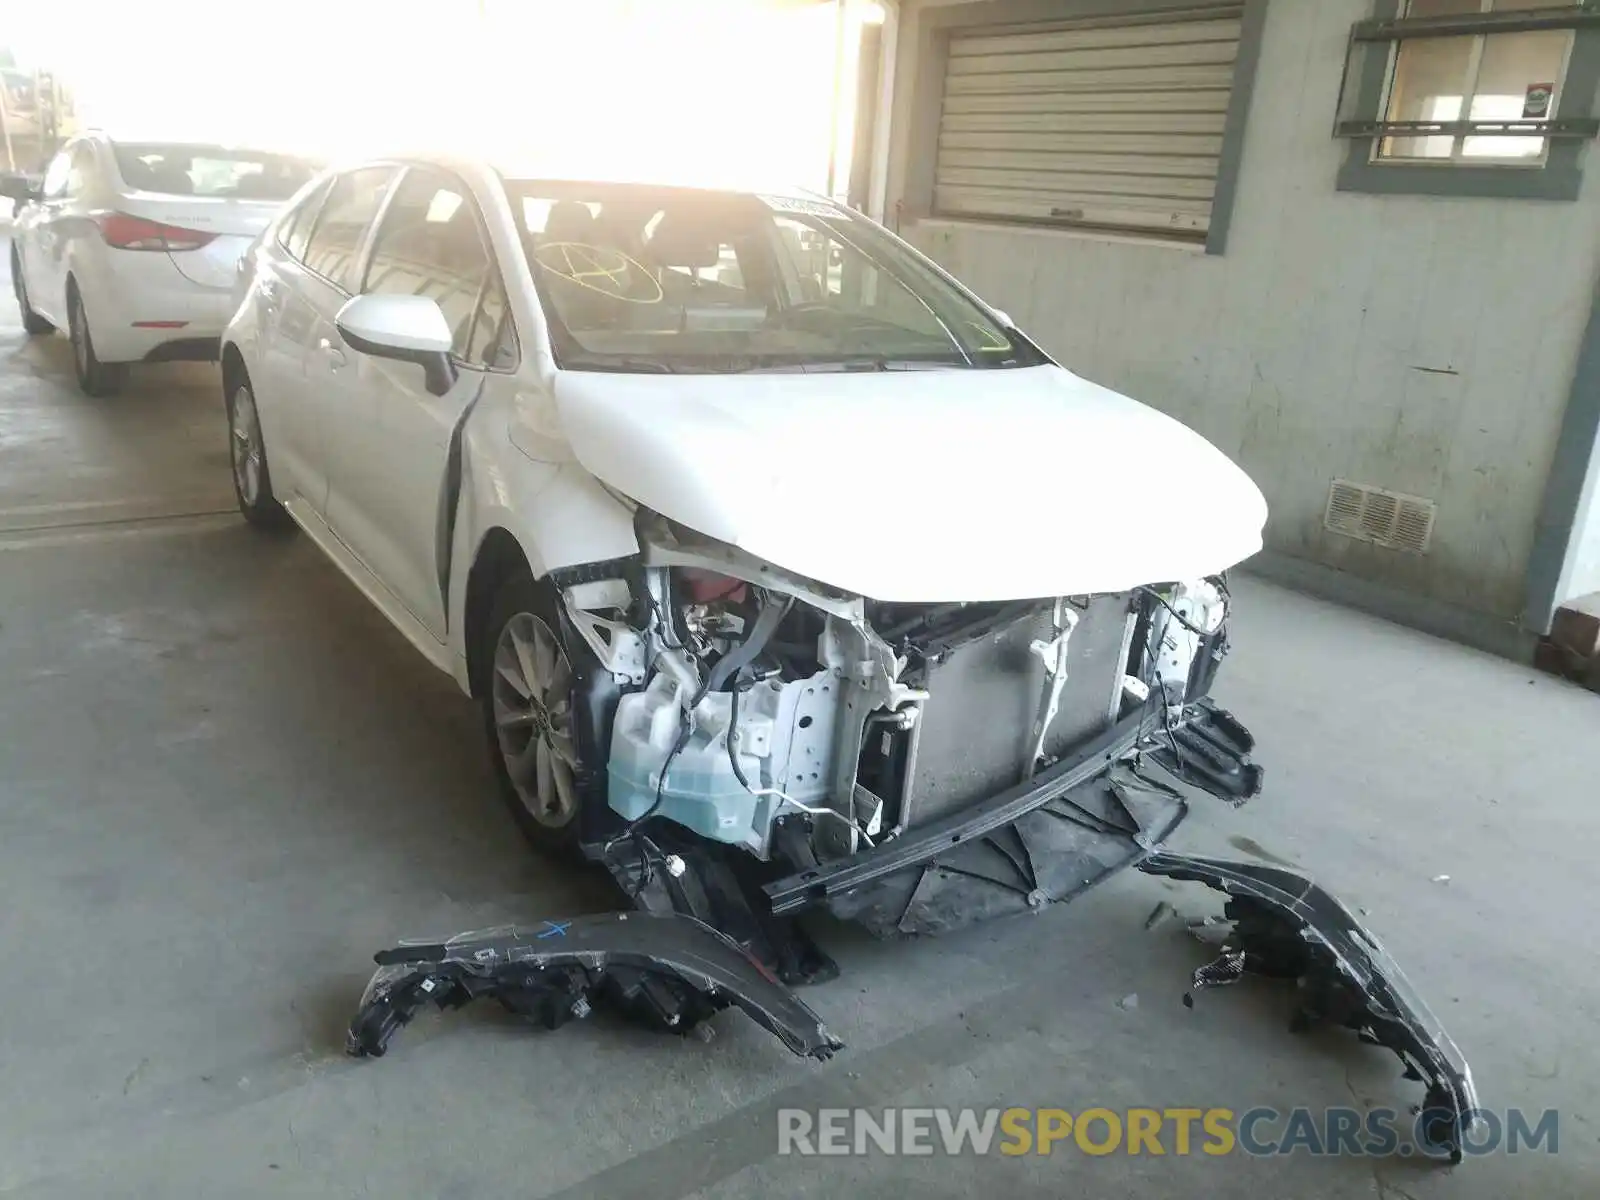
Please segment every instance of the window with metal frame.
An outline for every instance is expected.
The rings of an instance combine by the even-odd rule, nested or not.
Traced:
[[[947,48],[934,180],[933,211],[938,216],[1094,228],[1204,240],[1210,226],[1240,43],[1244,4],[1230,3],[1055,23],[951,30]]]
[[[1337,136],[1372,140],[1367,156],[1373,163],[1542,168],[1549,162],[1553,147],[1564,141],[1580,141],[1600,134],[1600,123],[1589,110],[1593,97],[1572,95],[1584,111],[1575,114],[1567,95],[1578,39],[1588,31],[1600,31],[1600,5],[1587,0],[1408,0],[1396,15],[1360,22],[1352,29],[1345,80],[1334,131]],[[1383,88],[1361,86],[1382,68]]]

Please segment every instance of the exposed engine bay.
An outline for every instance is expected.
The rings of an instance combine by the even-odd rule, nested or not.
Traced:
[[[1229,588],[1222,577],[1144,585],[1120,593],[1004,602],[886,604],[839,592],[642,510],[637,557],[556,573],[562,624],[573,658],[583,801],[582,853],[605,866],[639,911],[617,955],[618,925],[582,925],[593,946],[567,933],[559,955],[539,935],[502,931],[384,955],[351,1033],[352,1052],[380,1053],[390,1034],[428,1000],[446,1008],[485,994],[553,1026],[607,998],[662,1029],[682,1029],[734,1001],[803,1054],[829,1053],[837,1044],[785,985],[828,980],[838,969],[794,918],[820,907],[885,937],[934,933],[1067,900],[1126,866],[1225,891],[1236,932],[1220,960],[1195,975],[1197,989],[1253,971],[1296,980],[1304,994],[1298,1022],[1334,1021],[1394,1050],[1426,1090],[1440,1153],[1456,1154],[1477,1102],[1466,1063],[1371,936],[1331,897],[1298,875],[1169,854],[1162,846],[1189,811],[1183,782],[1237,806],[1262,790],[1250,732],[1208,696],[1228,646]],[[703,953],[743,952],[759,973],[712,975],[682,958],[685,940]],[[653,955],[641,931],[674,929]]]
[[[790,870],[810,870],[875,850],[1048,770],[1074,747],[1139,713],[1167,733],[1167,752],[1212,770],[1233,800],[1259,790],[1259,772],[1244,763],[1248,745],[1206,754],[1175,739],[1179,726],[1190,723],[1226,650],[1227,586],[1220,578],[1110,595],[999,603],[885,604],[833,592],[654,517],[645,519],[637,574],[568,582],[562,592],[566,615],[617,688],[605,785],[606,805],[625,822],[621,838],[665,823]]]

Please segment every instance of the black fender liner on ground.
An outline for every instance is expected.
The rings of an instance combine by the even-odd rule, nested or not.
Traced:
[[[1246,972],[1296,981],[1298,1007],[1290,1027],[1299,1030],[1324,1021],[1354,1030],[1363,1040],[1391,1049],[1404,1063],[1406,1077],[1427,1084],[1420,1126],[1432,1148],[1460,1162],[1463,1138],[1476,1119],[1478,1100],[1471,1072],[1463,1054],[1375,936],[1332,895],[1298,872],[1273,866],[1189,856],[1159,850],[1138,863],[1144,873],[1203,884],[1228,896],[1225,912],[1234,926],[1219,958],[1194,972],[1195,990],[1231,983]]]
[[[379,968],[367,986],[347,1038],[347,1052],[357,1057],[382,1056],[391,1037],[429,1002],[445,1010],[488,996],[552,1029],[587,1014],[595,1007],[609,1006],[659,1030],[684,1033],[719,1010],[736,1005],[798,1055],[826,1059],[842,1047],[805,1003],[729,939],[701,922],[682,915],[617,912],[465,933],[441,942],[406,943],[374,956]]]

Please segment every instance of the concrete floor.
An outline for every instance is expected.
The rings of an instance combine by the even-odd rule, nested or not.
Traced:
[[[1128,874],[1070,906],[938,941],[883,946],[840,926],[822,930],[845,975],[806,996],[850,1047],[827,1065],[798,1062],[736,1012],[719,1017],[713,1044],[655,1037],[600,1020],[543,1035],[487,1009],[420,1018],[382,1062],[343,1058],[342,1029],[369,973],[369,955],[395,938],[610,906],[607,887],[530,859],[493,793],[473,713],[302,539],[264,540],[229,515],[223,424],[209,368],[150,368],[118,399],[87,401],[71,386],[65,342],[25,340],[7,299],[0,320],[0,957],[9,966],[0,1049],[0,1195],[19,1197],[639,1197],[1060,1195],[1346,1197],[1591,1197],[1599,1170],[1593,858],[1600,838],[1593,770],[1598,698],[1510,664],[1269,587],[1240,582],[1236,650],[1219,693],[1258,733],[1269,791],[1240,812],[1201,797],[1177,844],[1209,851],[1273,854],[1312,869],[1369,918],[1472,1059],[1486,1105],[1561,1109],[1560,1154],[1477,1159],[1452,1172],[1404,1161],[1172,1157],[804,1160],[775,1157],[777,1108],[845,1105],[1273,1106],[1413,1103],[1391,1057],[1337,1032],[1299,1039],[1286,1032],[1287,996],[1253,984],[1179,1005],[1187,975],[1206,953],[1174,924],[1147,934],[1144,919],[1161,898],[1196,916],[1216,909],[1210,893]]]

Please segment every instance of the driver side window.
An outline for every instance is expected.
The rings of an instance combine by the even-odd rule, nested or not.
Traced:
[[[452,353],[460,360],[475,366],[503,367],[510,334],[504,290],[484,241],[474,204],[465,186],[448,175],[414,166],[404,176],[377,230],[362,292],[372,294],[428,296],[437,302],[453,333]]]
[[[67,196],[76,196],[84,192],[94,174],[96,162],[92,144],[85,142],[77,145],[72,152],[68,174]]]

